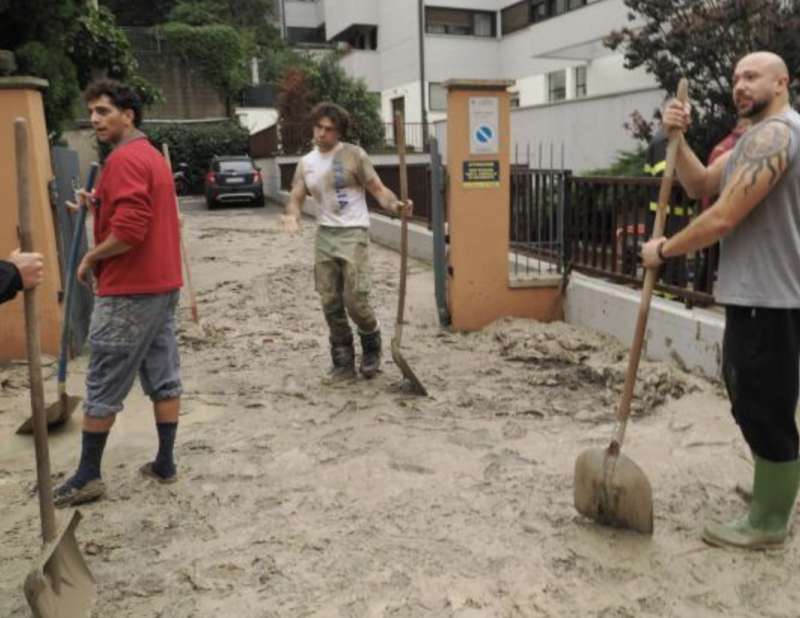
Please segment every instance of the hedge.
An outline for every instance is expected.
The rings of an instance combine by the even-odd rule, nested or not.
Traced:
[[[177,170],[178,163],[184,162],[188,164],[188,176],[194,192],[202,190],[203,177],[208,170],[210,161],[214,155],[248,155],[248,131],[232,120],[219,123],[198,125],[176,124],[178,123],[167,124],[145,125],[144,130],[154,145],[160,150],[164,142],[168,144],[173,168]]]

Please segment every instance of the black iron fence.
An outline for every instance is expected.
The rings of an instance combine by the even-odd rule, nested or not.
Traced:
[[[641,286],[644,276],[640,255],[641,246],[652,233],[660,179],[646,178],[588,177],[573,176],[568,170],[528,169],[526,165],[512,166],[510,243],[513,255],[512,269],[535,269],[539,272],[560,272],[564,266],[622,283]],[[713,287],[718,259],[718,246],[688,256],[671,259],[661,268],[656,288],[666,296],[681,300],[688,304],[713,304]],[[671,196],[666,231],[668,236],[676,233],[700,213],[699,203],[689,198],[676,180]]]

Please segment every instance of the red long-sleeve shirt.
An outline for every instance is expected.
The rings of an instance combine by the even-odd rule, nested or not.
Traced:
[[[162,293],[180,288],[182,284],[179,223],[174,194],[173,179],[166,161],[145,137],[139,137],[116,147],[106,160],[96,192],[99,203],[95,212],[94,223],[95,244],[101,244],[111,232],[119,240],[131,246],[130,250],[122,254],[103,259],[99,262],[96,272],[98,279],[97,294],[103,296]]]

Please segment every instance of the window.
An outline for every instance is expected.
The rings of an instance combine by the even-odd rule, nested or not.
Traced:
[[[491,38],[495,36],[495,12],[431,7],[426,7],[425,11],[426,21],[426,32],[434,34],[468,35]]]
[[[325,34],[324,25],[318,28],[294,27],[287,27],[287,41],[291,44],[314,43],[325,43]]]
[[[575,97],[578,98],[587,96],[587,66],[581,66],[575,67],[574,73],[575,81]]]
[[[552,102],[564,100],[566,97],[566,71],[564,70],[549,73],[547,77],[548,85],[548,101]]]
[[[502,35],[509,34],[524,28],[529,24],[539,22],[552,17],[557,16],[587,5],[588,0],[524,0],[504,8],[501,12]]]
[[[534,0],[531,5],[531,22],[538,22],[546,19],[550,16],[549,9],[549,4],[548,0]]]
[[[431,111],[447,111],[447,89],[440,83],[431,82],[429,85],[429,93],[428,106]]]
[[[509,101],[511,109],[512,108],[516,108],[520,107],[520,96],[519,92],[512,92],[511,91]]]
[[[523,0],[523,1],[503,9],[501,13],[501,22],[502,34],[505,35],[515,32],[524,28],[531,22],[530,13],[531,4],[529,0]]]

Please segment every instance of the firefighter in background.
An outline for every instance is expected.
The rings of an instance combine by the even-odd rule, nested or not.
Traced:
[[[646,176],[654,178],[661,178],[666,170],[666,156],[668,140],[663,128],[659,127],[647,147],[645,163],[643,170]],[[666,262],[659,270],[659,281],[665,284],[680,287],[686,287],[688,282],[688,268],[686,255]],[[687,205],[674,205],[669,203],[664,233],[668,237],[677,233],[688,224],[693,213],[693,209]],[[646,216],[646,239],[652,237],[658,205],[658,187],[655,187],[648,208]]]

